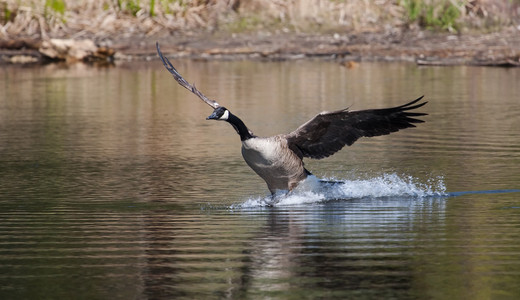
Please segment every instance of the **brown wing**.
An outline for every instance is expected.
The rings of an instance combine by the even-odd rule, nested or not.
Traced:
[[[320,113],[291,133],[285,135],[291,149],[296,152],[299,156],[319,159],[327,157],[342,149],[346,145],[350,146],[361,137],[370,137],[390,134],[404,128],[415,127],[414,123],[421,123],[425,121],[414,118],[428,114],[424,113],[409,112],[426,104],[427,102],[415,104],[424,97],[422,96],[417,99],[406,104],[392,108],[351,111],[347,109],[331,112],[326,112]]]

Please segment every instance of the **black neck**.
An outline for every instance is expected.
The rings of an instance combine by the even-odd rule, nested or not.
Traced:
[[[232,125],[240,136],[242,142],[243,141],[254,137],[251,132],[250,132],[246,126],[243,121],[236,116],[230,113],[229,112],[229,116],[226,121]]]

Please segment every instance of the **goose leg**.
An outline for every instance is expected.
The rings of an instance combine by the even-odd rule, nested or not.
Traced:
[[[281,191],[283,190],[279,190],[275,192],[272,192],[271,194],[270,201],[265,201],[268,207],[273,207],[282,200],[280,199],[287,197],[293,191],[291,190],[286,191],[288,190]]]

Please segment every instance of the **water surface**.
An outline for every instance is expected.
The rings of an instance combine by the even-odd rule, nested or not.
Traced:
[[[342,187],[326,191],[309,188],[288,197],[272,209],[264,206],[268,192],[264,182],[250,170],[240,156],[240,141],[233,128],[224,122],[205,121],[212,109],[175,83],[159,62],[125,64],[114,68],[98,68],[81,65],[28,68],[5,67],[0,72],[0,299],[139,299],[264,298],[287,299],[316,298],[483,299],[518,299],[520,293],[520,212],[520,156],[520,70],[470,67],[419,67],[409,64],[362,63],[352,70],[332,62],[314,61],[264,62],[238,61],[230,62],[180,60],[173,63],[188,80],[242,118],[254,133],[261,136],[290,132],[320,111],[344,108],[360,109],[399,105],[423,95],[429,103],[421,110],[430,113],[418,127],[383,137],[362,139],[326,160],[306,160],[306,167],[319,177],[345,181]]]

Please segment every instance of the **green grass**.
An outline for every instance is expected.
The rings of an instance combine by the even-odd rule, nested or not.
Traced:
[[[1,20],[2,24],[6,24],[8,21],[12,21],[13,16],[13,12],[6,6],[8,5],[4,5],[2,8],[2,15],[0,15],[2,19]]]
[[[117,0],[117,4],[120,11],[127,12],[134,16],[138,15],[137,14],[141,9],[140,5],[139,0]]]
[[[424,0],[403,0],[399,3],[405,9],[408,22],[411,23],[417,22],[423,28],[435,30],[441,30],[458,31],[459,26],[458,21],[461,16],[461,8],[463,4],[463,1],[457,1],[457,2],[446,0],[432,0],[428,1]],[[458,2],[459,6],[454,4]]]
[[[64,0],[46,0],[45,2],[45,6],[44,6],[46,11],[51,10],[62,15],[65,13],[66,9],[66,4]]]

